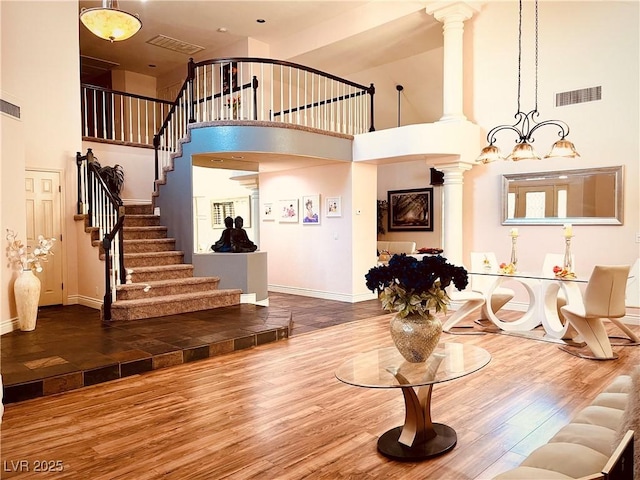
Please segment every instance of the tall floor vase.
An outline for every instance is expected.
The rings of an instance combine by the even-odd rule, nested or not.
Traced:
[[[25,331],[31,331],[35,329],[36,324],[41,286],[40,279],[34,274],[32,270],[23,270],[20,275],[16,280],[14,284],[14,290],[20,330]]]

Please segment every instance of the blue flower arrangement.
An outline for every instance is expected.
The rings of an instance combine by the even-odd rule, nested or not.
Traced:
[[[440,312],[446,312],[450,301],[445,289],[452,283],[458,290],[462,290],[468,285],[468,274],[465,268],[448,263],[447,259],[439,255],[435,256],[425,256],[421,260],[405,254],[396,254],[389,260],[388,264],[371,268],[365,276],[367,289],[378,293],[384,311],[395,311],[402,318],[414,314],[429,317],[431,311]]]

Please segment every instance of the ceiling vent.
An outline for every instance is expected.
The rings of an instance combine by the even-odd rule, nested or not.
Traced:
[[[0,112],[7,114],[15,118],[20,119],[20,107],[2,99],[0,99]]]
[[[187,55],[193,55],[205,49],[203,47],[179,40],[163,35],[157,35],[157,36],[147,41],[146,43],[163,48]]]
[[[556,94],[556,107],[594,101],[601,100],[602,89],[601,85],[596,87],[593,87],[559,93]]]

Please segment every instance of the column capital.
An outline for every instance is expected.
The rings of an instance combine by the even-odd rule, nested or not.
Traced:
[[[471,18],[476,12],[480,11],[481,4],[475,2],[473,3],[450,1],[438,1],[429,4],[425,8],[426,13],[433,15],[436,20],[446,23],[449,21],[465,21]]]

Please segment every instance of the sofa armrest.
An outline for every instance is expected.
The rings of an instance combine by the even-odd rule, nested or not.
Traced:
[[[623,437],[621,441],[615,449],[602,470],[604,480],[630,479],[634,479],[634,430],[628,430]]]

